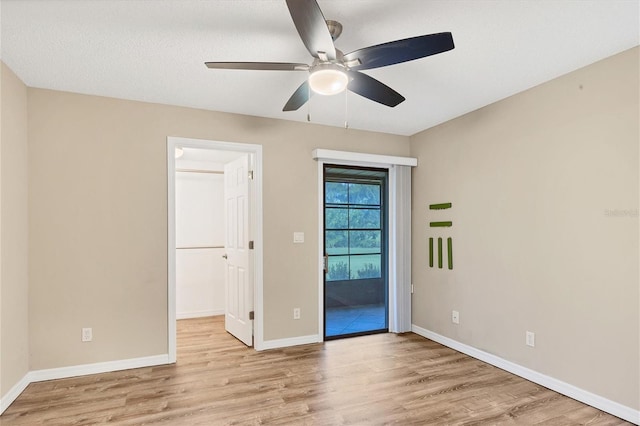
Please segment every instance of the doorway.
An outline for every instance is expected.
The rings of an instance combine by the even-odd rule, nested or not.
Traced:
[[[176,303],[176,241],[176,178],[177,166],[176,151],[194,150],[199,152],[211,163],[212,159],[220,158],[220,170],[234,158],[242,157],[250,159],[244,177],[252,180],[248,202],[250,206],[247,215],[246,229],[251,241],[247,245],[251,250],[251,261],[244,273],[250,277],[251,289],[240,297],[235,306],[242,306],[243,313],[234,312],[235,317],[239,314],[245,318],[250,318],[254,348],[260,350],[263,345],[262,274],[262,147],[258,145],[183,138],[169,137],[167,141],[168,211],[168,317],[168,351],[170,363],[177,360],[176,337]],[[203,163],[196,161],[187,162],[181,161],[180,169],[186,165],[189,170],[202,170]],[[228,295],[224,298],[228,301]]]
[[[325,164],[323,169],[324,253],[324,340],[378,333],[389,332],[388,242],[388,169],[344,166]]]

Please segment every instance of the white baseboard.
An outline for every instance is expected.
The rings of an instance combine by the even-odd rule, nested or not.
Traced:
[[[540,373],[494,355],[483,351],[418,326],[412,324],[412,331],[417,334],[504,370],[572,398],[635,424],[640,424],[640,411],[628,407],[549,376]]]
[[[221,309],[213,310],[198,311],[184,312],[180,312],[176,313],[176,319],[180,320],[183,319],[187,319],[205,317],[214,316],[225,315],[225,308]]]
[[[166,354],[153,356],[105,362],[50,369],[36,370],[28,372],[23,379],[19,382],[5,395],[0,400],[0,414],[2,414],[9,406],[26,388],[31,383],[50,380],[82,376],[94,374],[139,368],[149,367],[159,365],[169,364],[169,356]]]
[[[255,345],[255,349],[258,351],[272,349],[315,343],[323,341],[319,335],[309,335],[307,336],[303,336],[291,338],[280,339],[264,341],[259,345]]]
[[[0,397],[0,415],[9,407],[26,388],[30,383],[28,376],[28,372],[24,377],[9,390],[5,395]]]
[[[88,364],[74,366],[40,370],[30,371],[28,375],[30,383],[35,382],[88,375],[138,368],[169,364],[169,358],[167,354],[138,358]]]

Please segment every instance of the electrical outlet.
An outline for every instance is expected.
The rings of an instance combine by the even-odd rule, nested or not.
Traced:
[[[293,319],[295,320],[299,320],[301,316],[301,312],[300,308],[294,308],[293,311]]]
[[[91,342],[92,340],[92,328],[82,328],[82,332],[81,337],[82,342]]]
[[[451,316],[452,323],[457,324],[459,324],[459,312],[454,310],[452,312],[452,318]]]
[[[526,345],[531,347],[535,347],[535,333],[533,332],[527,331],[526,334]]]

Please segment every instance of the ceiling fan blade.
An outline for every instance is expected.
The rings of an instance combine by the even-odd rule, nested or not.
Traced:
[[[305,80],[293,94],[284,106],[283,111],[294,111],[298,109],[307,102],[312,94],[308,84],[308,80]]]
[[[332,37],[329,31],[324,17],[320,8],[315,0],[287,0],[286,2],[295,26],[304,44],[313,57],[320,58],[320,52],[326,55],[327,59],[332,60],[336,60],[336,52]]]
[[[308,64],[294,63],[258,62],[205,62],[206,66],[211,69],[225,69],[248,70],[263,70],[286,71],[307,71],[309,68]]]
[[[365,74],[354,71],[347,71],[348,74],[351,79],[347,87],[351,91],[371,100],[385,105],[390,107],[394,107],[404,101],[404,97],[389,87],[377,80]]]
[[[363,70],[376,68],[414,60],[451,50],[455,47],[451,32],[445,32],[443,33],[431,34],[393,41],[357,50],[344,55],[345,62],[354,61],[359,61],[359,64],[349,65],[350,69],[357,70]]]

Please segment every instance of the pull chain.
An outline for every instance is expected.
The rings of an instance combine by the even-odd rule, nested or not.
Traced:
[[[347,129],[349,128],[348,117],[348,90],[345,89],[345,115],[344,128]]]
[[[307,104],[307,121],[310,122],[311,122],[310,113],[311,95],[311,91],[310,86],[311,85],[307,84],[308,95]]]

